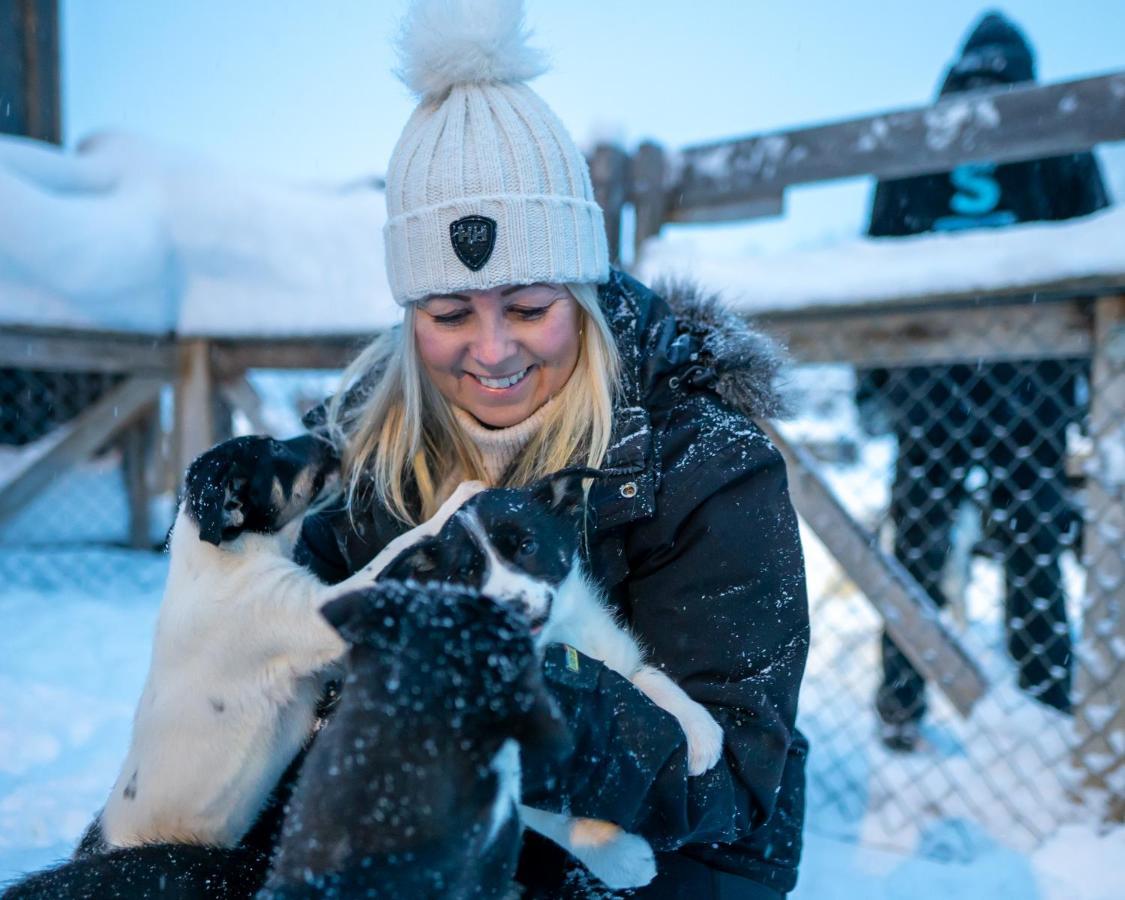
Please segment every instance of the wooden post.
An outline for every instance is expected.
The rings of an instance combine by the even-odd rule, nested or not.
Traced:
[[[155,445],[158,422],[157,404],[153,404],[139,414],[135,423],[125,430],[122,441],[122,463],[130,514],[129,545],[135,549],[148,549],[151,545],[150,486],[148,461]]]
[[[607,144],[598,144],[590,161],[590,171],[595,197],[604,214],[611,264],[618,265],[620,260],[622,217],[622,210],[627,198],[627,184],[628,156],[619,146]]]
[[[55,143],[61,142],[59,87],[59,38],[57,0],[0,0],[0,133],[17,134]]]
[[[1107,813],[1114,822],[1125,820],[1125,794],[1122,777],[1125,760],[1125,295],[1095,300],[1094,347],[1091,386],[1090,431],[1094,447],[1086,468],[1086,499],[1083,558],[1086,569],[1086,604],[1077,671],[1075,718],[1080,742],[1075,751],[1077,765],[1084,772],[1087,785],[1109,792]]]
[[[209,341],[192,338],[181,343],[178,372],[175,387],[173,444],[174,484],[178,487],[189,464],[197,457],[215,443],[214,404],[214,386]]]
[[[244,373],[225,380],[220,386],[220,392],[230,410],[241,412],[247,419],[256,434],[267,435],[271,432],[264,415],[261,398]]]
[[[639,260],[643,242],[647,239],[658,235],[667,218],[668,204],[666,185],[667,166],[665,153],[661,146],[652,142],[644,142],[639,147],[630,165],[628,199],[634,206],[636,217],[634,241],[634,263]]]

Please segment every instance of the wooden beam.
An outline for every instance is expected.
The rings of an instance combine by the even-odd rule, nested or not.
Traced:
[[[69,423],[60,427],[60,437],[45,437],[38,452],[29,454],[25,462],[0,485],[0,524],[6,521],[49,486],[62,472],[83,460],[132,423],[139,414],[156,402],[164,382],[161,378],[141,374],[126,381],[111,390]]]
[[[55,143],[61,143],[59,56],[59,34],[57,0],[0,0],[0,133],[21,135]]]
[[[761,422],[763,428],[786,459],[792,500],[797,511],[884,619],[888,632],[916,669],[946,696],[961,715],[967,717],[978,700],[987,692],[989,685],[981,669],[942,622],[932,600],[897,560],[880,549],[874,537],[853,520],[815,469],[815,462],[806,450],[787,441],[771,423]]]
[[[1084,621],[1077,656],[1075,722],[1080,741],[1075,751],[1075,760],[1088,785],[1108,792],[1107,810],[1110,820],[1125,821],[1125,783],[1121,778],[1125,765],[1125,633],[1125,296],[1101,298],[1096,304],[1089,429],[1094,448],[1085,470],[1084,564],[1087,571]]]
[[[667,163],[663,149],[655,143],[647,142],[641,144],[630,161],[628,169],[628,201],[633,204],[635,211],[635,226],[633,256],[634,261],[638,259],[644,240],[659,234],[662,224],[668,219],[667,176]]]
[[[169,374],[174,370],[175,348],[167,338],[116,333],[84,332],[66,329],[40,329],[4,326],[0,328],[0,366],[46,371],[153,373]]]
[[[215,443],[214,379],[210,355],[211,347],[206,340],[192,339],[182,343],[180,347],[180,361],[175,388],[173,439],[173,459],[175,483],[178,487],[189,464]]]
[[[146,549],[152,546],[150,504],[152,492],[149,477],[149,460],[156,443],[158,428],[158,404],[153,404],[138,413],[135,422],[125,429],[121,440],[123,473],[129,505],[129,546],[135,549]]]
[[[351,335],[337,336],[329,335],[297,339],[261,340],[216,340],[212,342],[211,357],[216,377],[220,379],[235,377],[249,369],[257,368],[274,369],[341,369],[351,362],[375,335],[362,336]]]
[[[691,146],[679,153],[679,175],[669,193],[671,217],[683,220],[698,210],[710,210],[717,221],[723,209],[780,197],[788,186],[865,175],[893,178],[947,171],[962,163],[983,160],[999,163],[1081,152],[1101,143],[1125,140],[1125,71],[1107,75],[1048,85],[1032,85],[958,94],[931,105],[811,127]]]
[[[780,339],[795,360],[804,363],[840,362],[864,366],[885,366],[1028,359],[1088,357],[1092,344],[1091,301],[1034,302],[1029,298],[1020,302],[986,298],[982,304],[940,303],[905,309],[847,308],[839,310],[803,310],[799,312],[754,316],[755,323]]]

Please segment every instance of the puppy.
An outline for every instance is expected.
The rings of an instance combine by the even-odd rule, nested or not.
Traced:
[[[232,847],[246,834],[282,774],[312,733],[318,698],[347,645],[317,612],[326,601],[355,587],[372,584],[382,567],[409,543],[436,532],[448,516],[479,486],[464,485],[433,519],[401,538],[348,581],[330,588],[289,558],[302,516],[337,463],[325,444],[307,436],[284,441],[255,437],[233,439],[205,453],[189,468],[182,502],[170,538],[169,576],[155,632],[149,672],[134,719],[131,746],[100,818],[101,834],[108,848],[167,842]]]
[[[124,848],[78,859],[35,873],[0,891],[1,900],[109,900],[114,897],[141,900],[250,900],[265,880],[269,858],[265,853],[244,848],[219,848],[167,844]]]
[[[519,850],[519,747],[535,741],[545,753],[565,745],[566,733],[541,680],[539,661],[525,621],[474,590],[382,579],[375,587],[331,600],[322,615],[350,646],[347,678],[338,708],[311,748],[288,808],[282,835],[261,900],[316,896],[428,899],[499,898],[509,893]]]
[[[687,736],[689,775],[699,775],[714,766],[722,752],[722,729],[706,709],[691,698],[663,672],[646,664],[638,641],[615,619],[581,563],[580,542],[584,509],[583,478],[600,474],[592,470],[573,468],[526,489],[489,489],[471,498],[449,520],[435,538],[419,542],[392,564],[388,572],[405,563],[421,577],[444,577],[521,608],[529,621],[538,646],[561,641],[602,662],[628,679],[659,706],[675,716]],[[655,875],[654,856],[646,841],[606,822],[563,816],[523,807],[523,823],[563,846],[610,888],[620,889],[647,884]]]

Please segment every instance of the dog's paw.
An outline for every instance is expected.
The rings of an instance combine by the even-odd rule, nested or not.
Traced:
[[[239,437],[224,442],[205,452],[192,463],[186,474],[184,488],[184,507],[198,526],[200,539],[216,545],[235,538],[245,530],[268,534],[277,532],[307,508],[322,488],[326,477],[336,468],[337,458],[327,445],[311,436],[306,435],[284,441],[258,436]]]
[[[614,891],[640,887],[652,881],[656,874],[656,862],[652,848],[645,839],[627,832],[612,823],[594,819],[575,819],[570,830],[570,850],[589,872]]]
[[[248,513],[248,487],[250,476],[260,462],[266,438],[236,438],[219,444],[200,455],[189,467],[184,481],[184,503],[186,509],[199,528],[200,539],[217,545],[238,535],[245,524]]]
[[[721,758],[723,743],[723,731],[720,725],[704,710],[692,717],[690,721],[683,723],[687,739],[688,755],[688,774],[692,776],[700,775],[712,768]]]

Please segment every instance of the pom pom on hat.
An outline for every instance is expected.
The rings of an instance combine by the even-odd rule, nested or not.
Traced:
[[[604,216],[596,201],[586,161],[561,122],[526,82],[546,69],[542,53],[528,46],[522,0],[413,0],[399,37],[400,77],[421,99],[397,142],[386,171],[387,220],[383,228],[387,275],[395,300],[404,306],[430,295],[529,283],[602,283],[609,277],[609,261]]]
[[[397,43],[399,61],[398,76],[421,100],[439,98],[456,84],[489,82],[526,82],[546,71],[547,65],[543,52],[527,44],[531,32],[524,25],[523,0],[414,0],[404,22]]]

